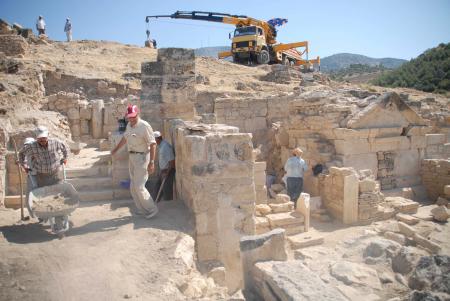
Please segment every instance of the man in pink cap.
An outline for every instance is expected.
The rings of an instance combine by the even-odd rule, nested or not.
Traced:
[[[128,105],[126,116],[129,120],[124,135],[118,144],[111,152],[113,156],[126,142],[128,147],[129,157],[130,187],[130,191],[138,211],[137,214],[143,215],[147,218],[151,218],[157,214],[158,210],[151,196],[145,187],[148,177],[148,173],[153,173],[155,168],[154,163],[156,144],[152,128],[149,123],[139,118],[139,108],[135,105]]]

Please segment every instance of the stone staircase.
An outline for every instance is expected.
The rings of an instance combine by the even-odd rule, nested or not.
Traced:
[[[78,192],[82,202],[97,201],[102,201],[109,202],[117,200],[121,200],[132,199],[129,190],[113,185],[113,180],[111,174],[110,160],[111,160],[109,152],[104,152],[93,149],[83,149],[79,154],[69,158],[69,163],[66,169],[66,181],[72,184]]]
[[[266,204],[260,204],[256,206],[256,234],[260,234],[265,233],[276,228],[282,228],[286,230],[286,235],[293,235],[305,232],[305,216],[297,210],[294,209],[294,203],[290,201],[288,196],[283,194],[278,194],[275,199],[268,199]]]

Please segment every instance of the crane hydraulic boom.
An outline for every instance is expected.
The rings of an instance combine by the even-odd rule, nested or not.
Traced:
[[[241,63],[255,63],[259,64],[278,63],[293,65],[300,65],[309,67],[314,64],[320,63],[320,59],[313,60],[303,59],[301,55],[305,54],[308,58],[308,41],[285,44],[277,44],[276,38],[277,32],[275,27],[287,22],[287,19],[273,19],[269,21],[264,21],[256,19],[243,15],[235,15],[223,13],[196,11],[178,11],[169,15],[158,15],[146,16],[147,24],[151,18],[166,18],[195,20],[221,23],[235,25],[235,29],[231,47],[229,51],[219,53],[219,58],[223,58],[228,56],[232,56],[234,62]],[[297,47],[304,47],[303,51],[296,50]]]
[[[237,27],[250,26],[252,25],[261,27],[264,31],[266,36],[266,40],[268,44],[276,44],[276,29],[272,25],[265,21],[259,20],[243,15],[234,15],[222,13],[209,12],[195,11],[177,11],[170,15],[160,15],[146,16],[146,22],[148,23],[150,18],[166,18],[181,19],[198,20],[205,21],[222,23],[234,25]]]

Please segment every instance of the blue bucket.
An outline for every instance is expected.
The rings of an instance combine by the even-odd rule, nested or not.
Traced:
[[[129,189],[130,187],[130,180],[128,179],[126,180],[124,180],[120,181],[120,186],[125,189]]]

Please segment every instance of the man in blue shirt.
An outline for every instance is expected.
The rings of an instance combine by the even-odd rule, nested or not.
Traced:
[[[304,159],[301,158],[303,151],[299,148],[295,148],[293,151],[293,156],[288,159],[285,164],[284,169],[286,173],[287,181],[286,179],[287,187],[287,193],[296,206],[297,201],[299,197],[303,190],[303,182],[304,172],[308,169],[307,164]]]
[[[158,158],[159,168],[158,181],[156,187],[157,191],[159,191],[163,181],[165,179],[164,185],[162,189],[162,197],[165,201],[169,201],[173,199],[173,183],[175,175],[175,157],[173,147],[164,139],[159,131],[155,131],[154,134],[155,139],[158,146]]]

